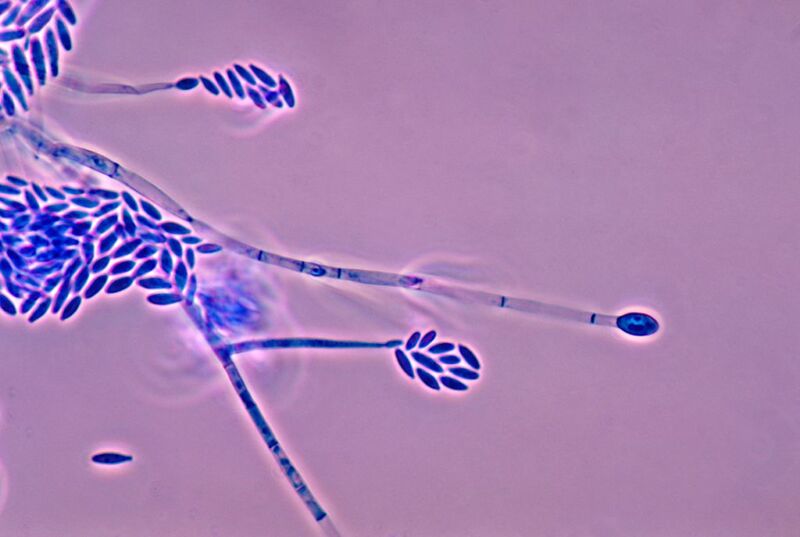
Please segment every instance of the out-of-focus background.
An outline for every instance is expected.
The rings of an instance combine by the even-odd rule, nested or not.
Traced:
[[[485,377],[466,397],[433,396],[403,377],[388,351],[260,353],[241,357],[242,368],[286,448],[345,536],[794,536],[800,532],[800,360],[797,326],[800,171],[800,6],[789,2],[334,1],[327,2],[107,0],[76,5],[81,26],[66,64],[104,80],[151,82],[211,71],[248,58],[292,78],[298,93],[298,108],[255,130],[223,101],[199,93],[111,99],[75,98],[48,89],[42,102],[49,122],[74,143],[101,151],[158,183],[194,213],[243,239],[283,252],[335,264],[413,271],[422,267],[481,288],[615,314],[635,305],[656,310],[664,328],[659,338],[638,345],[598,327],[577,326],[407,295],[395,290],[335,286],[257,266],[277,297],[268,334],[388,340],[429,326],[472,345],[485,362]],[[66,325],[50,320],[33,330],[19,317],[0,322],[0,536],[317,536],[308,515],[279,473],[212,359],[188,337],[176,311],[149,308],[138,291],[96,301]],[[93,448],[124,447],[136,460],[118,473],[100,473],[87,463]]]

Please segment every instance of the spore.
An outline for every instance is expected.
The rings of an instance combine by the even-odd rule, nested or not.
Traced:
[[[622,331],[631,335],[641,337],[653,335],[659,330],[659,324],[655,318],[645,313],[635,312],[631,312],[620,316],[616,319],[616,326]]]
[[[114,452],[103,452],[92,455],[91,461],[97,464],[108,465],[116,465],[126,463],[132,461],[133,457],[130,455]]]

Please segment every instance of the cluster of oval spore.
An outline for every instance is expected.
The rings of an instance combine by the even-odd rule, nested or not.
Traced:
[[[455,391],[466,391],[472,382],[479,378],[480,363],[476,355],[465,345],[448,342],[434,343],[437,336],[436,331],[431,330],[424,334],[416,331],[409,337],[402,348],[396,348],[394,352],[398,365],[409,378],[420,380],[427,388],[438,391],[442,386]]]
[[[0,83],[0,120],[4,115],[15,116],[18,108],[27,111],[29,107],[26,96],[32,96],[36,87],[44,87],[48,76],[55,78],[59,73],[59,51],[67,52],[72,49],[72,39],[69,27],[77,25],[77,18],[72,8],[67,0],[0,0]]]
[[[249,100],[252,104],[261,109],[271,108],[294,108],[296,104],[296,96],[289,81],[282,75],[278,75],[277,79],[266,70],[252,63],[246,67],[238,63],[235,63],[223,71],[216,71],[208,76],[201,75],[182,78],[175,82],[175,87],[180,90],[187,91],[201,87],[208,93],[214,96],[224,96],[229,99]]]
[[[35,322],[49,313],[65,321],[74,315],[84,302],[100,294],[111,295],[125,291],[135,285],[149,293],[147,299],[151,304],[162,306],[183,302],[193,303],[199,286],[194,271],[198,255],[212,254],[221,250],[219,245],[203,242],[187,225],[165,219],[153,203],[124,191],[64,186],[58,188],[41,185],[9,174],[0,184],[0,310],[9,315],[25,314],[30,322]]]

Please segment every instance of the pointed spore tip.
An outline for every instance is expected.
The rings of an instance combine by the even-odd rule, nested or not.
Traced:
[[[628,334],[635,336],[649,336],[655,334],[659,328],[659,324],[656,319],[648,314],[639,312],[631,312],[620,316],[616,319],[616,324],[619,329]]]

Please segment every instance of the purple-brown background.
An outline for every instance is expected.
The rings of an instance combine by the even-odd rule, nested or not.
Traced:
[[[599,328],[570,326],[511,313],[458,307],[441,300],[411,302],[398,291],[378,289],[344,298],[352,286],[335,287],[289,274],[276,276],[277,291],[286,299],[294,326],[276,320],[273,334],[386,339],[429,326],[473,344],[487,365],[477,392],[463,398],[432,397],[403,378],[387,352],[297,352],[242,359],[243,368],[284,443],[346,536],[792,536],[800,534],[800,340],[797,327],[800,171],[800,6],[780,1],[577,2],[225,1],[107,0],[80,14],[82,27],[67,63],[110,79],[150,82],[221,67],[247,57],[290,76],[299,90],[299,109],[248,138],[236,132],[237,115],[220,101],[182,94],[111,100],[65,99],[49,93],[45,110],[78,144],[103,151],[157,182],[195,213],[244,238],[294,255],[398,271],[423,258],[476,266],[481,287],[613,313],[635,304],[659,311],[664,334],[651,344],[633,344]],[[32,330],[21,318],[0,322],[0,454],[8,475],[8,497],[0,522],[2,536],[314,536],[314,528],[214,367],[168,392],[147,379],[155,364],[182,355],[170,312],[152,310],[133,292],[94,304],[66,326],[51,322]],[[113,445],[132,449],[137,462],[119,475],[98,475],[86,461],[93,447]]]

